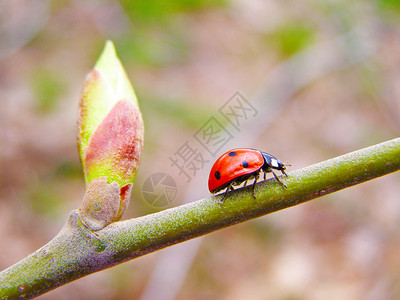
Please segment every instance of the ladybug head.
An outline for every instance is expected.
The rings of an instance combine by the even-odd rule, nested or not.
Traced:
[[[267,153],[263,152],[261,152],[266,164],[271,168],[278,170],[284,171],[286,169],[286,165],[281,161],[273,156]]]

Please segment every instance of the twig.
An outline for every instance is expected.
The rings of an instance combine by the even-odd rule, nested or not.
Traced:
[[[324,195],[400,170],[400,138],[392,140],[347,154],[289,173],[287,177],[281,179],[287,186],[286,190],[273,179],[257,184],[256,191],[256,201],[251,194],[251,188],[244,188],[231,193],[222,205],[219,204],[219,196],[202,199],[198,201],[142,217],[113,223],[97,232],[89,231],[82,223],[78,210],[73,211],[59,234],[46,245],[21,261],[0,273],[0,298],[30,298],[42,294],[62,285],[87,275],[172,245],[242,222],[317,198]]]

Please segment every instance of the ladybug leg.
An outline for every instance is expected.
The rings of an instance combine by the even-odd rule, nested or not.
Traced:
[[[255,186],[257,182],[259,176],[258,172],[255,176],[255,179],[252,186],[252,195],[254,199],[256,199],[254,191],[255,190]]]
[[[220,199],[219,204],[222,204],[225,198],[230,190],[233,190],[232,183],[226,188],[226,190],[223,197]]]
[[[288,176],[284,170],[281,170],[282,174],[284,174],[287,178]]]
[[[271,171],[273,174],[273,175],[275,178],[279,183],[281,185],[285,188],[287,188],[287,186],[279,180],[278,176],[271,170]],[[285,175],[287,176],[286,173]]]

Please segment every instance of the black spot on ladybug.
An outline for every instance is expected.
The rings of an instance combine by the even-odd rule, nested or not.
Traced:
[[[216,179],[219,180],[221,177],[221,175],[219,171],[216,171],[215,174],[214,173]]]
[[[249,166],[247,161],[244,160],[242,163],[242,164],[244,168],[248,168],[248,166]]]
[[[233,157],[237,155],[237,153],[233,151],[228,154],[230,157]]]

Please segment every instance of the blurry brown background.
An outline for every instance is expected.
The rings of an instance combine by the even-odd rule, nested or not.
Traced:
[[[177,184],[177,194],[170,207],[207,196],[208,171],[217,156],[232,147],[253,147],[273,154],[284,161],[290,161],[292,170],[396,137],[400,130],[400,6],[399,1],[270,1],[266,0],[90,1],[46,1],[0,0],[0,270],[12,265],[50,240],[61,228],[70,210],[79,206],[84,190],[84,184],[76,148],[76,124],[77,106],[85,74],[92,68],[107,38],[112,40],[136,90],[146,126],[144,154],[126,218],[137,217],[163,209],[148,204],[142,196],[142,186],[148,176],[160,172],[170,175]],[[41,299],[383,299],[400,299],[400,175],[395,173],[314,201],[208,235],[204,238],[160,251],[82,279],[44,295]],[[219,110],[238,91],[258,112],[257,118],[248,118],[238,130],[229,126],[229,122],[224,123],[234,139],[212,156],[195,141],[194,136],[212,116],[220,116]],[[169,160],[187,140],[207,161],[201,169],[189,181]]]

